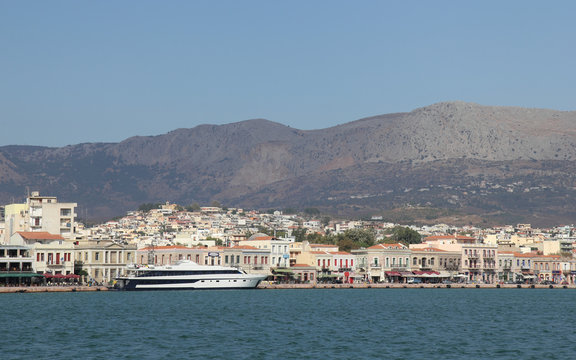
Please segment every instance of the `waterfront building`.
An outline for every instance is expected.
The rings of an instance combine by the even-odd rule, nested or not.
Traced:
[[[560,255],[541,255],[537,254],[532,259],[532,267],[534,275],[536,276],[539,282],[550,281],[556,283],[561,283],[567,280],[564,275],[562,271],[561,264],[562,260]]]
[[[495,244],[483,244],[473,237],[458,235],[440,235],[436,236],[425,237],[421,244],[411,244],[411,250],[422,249],[429,247],[450,251],[459,252],[461,257],[460,262],[460,274],[469,282],[494,283],[498,281],[497,267],[498,261],[498,246]]]
[[[31,248],[31,254],[33,258],[32,266],[34,271],[38,273],[50,273],[54,275],[59,274],[66,275],[74,273],[74,263],[75,259],[74,242],[66,239],[58,234],[53,234],[46,232],[22,232],[14,233],[10,239],[10,245],[17,245]]]
[[[4,243],[7,243],[11,236],[18,232],[47,232],[53,234],[58,234],[68,240],[73,240],[76,232],[76,203],[60,203],[56,197],[50,196],[40,196],[39,192],[33,192],[27,198],[25,204],[10,204],[5,206],[5,222]]]
[[[290,259],[290,245],[294,242],[293,238],[282,239],[260,233],[258,233],[253,235],[247,240],[238,241],[239,245],[243,245],[252,246],[259,249],[268,249],[270,252],[270,265],[273,267],[290,267],[289,257]]]
[[[479,282],[491,284],[498,281],[497,271],[498,255],[498,245],[478,244],[473,244],[467,243],[462,245],[462,270],[470,282]]]
[[[459,274],[461,267],[461,253],[458,251],[449,251],[431,247],[425,248],[411,249],[411,259],[412,257],[411,270],[413,271],[430,272],[440,272],[440,277],[447,278],[451,278]]]
[[[36,273],[33,268],[33,258],[30,247],[21,245],[0,245],[0,285],[9,286],[28,285],[40,283],[43,276]]]
[[[202,246],[198,247],[188,247],[180,245],[168,245],[166,246],[150,246],[143,248],[137,250],[137,256],[136,263],[140,265],[165,265],[174,264],[178,261],[183,260],[189,260],[201,265],[221,265],[221,248],[217,247],[206,247]]]
[[[248,273],[261,274],[270,274],[271,268],[271,249],[267,248],[258,248],[253,246],[243,245],[223,248],[224,264],[226,266],[231,266],[239,268]]]
[[[301,283],[314,282],[317,280],[318,276],[317,268],[315,266],[311,266],[306,264],[296,264],[290,268],[292,278],[296,281]]]
[[[514,252],[508,251],[499,251],[498,268],[498,278],[500,282],[508,282],[512,281],[513,282],[518,281],[518,274],[516,266],[514,264]]]
[[[410,271],[410,264],[411,252],[409,248],[402,244],[398,243],[392,244],[378,244],[364,249],[352,250],[352,253],[356,256],[357,262],[356,268],[357,272],[365,274],[365,278],[373,282],[389,281],[392,282],[403,282],[414,275]]]
[[[78,270],[84,270],[88,275],[86,280],[104,284],[113,282],[116,277],[124,275],[127,265],[135,263],[136,255],[136,245],[129,245],[110,239],[103,239],[101,240],[85,240],[77,241],[75,246],[76,260],[75,264]]]

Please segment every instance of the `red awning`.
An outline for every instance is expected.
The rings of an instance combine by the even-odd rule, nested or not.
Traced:
[[[385,274],[388,276],[401,276],[403,275],[398,272],[392,271],[385,271]]]
[[[53,274],[49,273],[45,273],[43,274],[45,278],[52,278],[53,276]]]
[[[69,274],[65,275],[65,278],[72,279],[79,279],[80,277],[79,275],[73,274]]]

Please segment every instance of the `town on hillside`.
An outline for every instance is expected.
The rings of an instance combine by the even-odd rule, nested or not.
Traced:
[[[77,204],[60,202],[53,196],[43,196],[33,191],[23,203],[6,204],[0,208],[0,286],[19,286],[112,285],[117,277],[125,275],[130,267],[173,264],[182,260],[190,260],[199,264],[235,267],[249,273],[268,275],[267,281],[278,283],[324,283],[329,284],[378,283],[555,284],[574,285],[576,280],[575,229],[572,225],[545,229],[536,229],[527,224],[489,228],[464,227],[458,228],[443,224],[431,226],[400,226],[376,217],[369,220],[334,220],[311,211],[301,214],[285,214],[280,211],[263,212],[217,206],[201,207],[196,205],[185,207],[175,204],[148,204],[117,219],[90,227],[78,221],[76,212]]]

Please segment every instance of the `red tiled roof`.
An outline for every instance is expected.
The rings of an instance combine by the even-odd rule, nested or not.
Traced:
[[[48,232],[16,232],[23,238],[27,240],[66,240],[60,235],[52,234]]]
[[[448,250],[437,249],[439,248],[427,247],[429,248],[420,248],[412,249],[412,251],[417,251],[434,252],[444,252]]]
[[[173,245],[171,246],[160,246],[148,247],[140,249],[141,251],[146,250],[190,250],[195,248],[192,248],[179,245]]]
[[[259,237],[255,237],[248,240],[271,240],[274,238],[270,236],[257,236]]]
[[[448,239],[452,239],[456,238],[452,235],[438,235],[434,236],[429,236],[424,238],[424,241],[429,240],[433,240]]]
[[[255,250],[259,250],[259,249],[253,246],[245,245],[237,245],[239,246],[234,246],[229,249],[246,249],[250,250],[254,249]]]
[[[378,244],[367,248],[370,249],[402,249],[407,248],[403,245],[398,243],[395,243],[391,244]]]

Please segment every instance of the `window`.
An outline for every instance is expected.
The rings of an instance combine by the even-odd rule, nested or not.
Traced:
[[[229,260],[228,262],[229,259],[227,254],[225,257],[225,264],[228,264]]]
[[[99,261],[100,255],[99,251],[98,253],[97,251],[95,254],[95,260],[98,261]]]
[[[414,258],[413,259],[413,265],[417,265],[418,262],[416,257]]]

